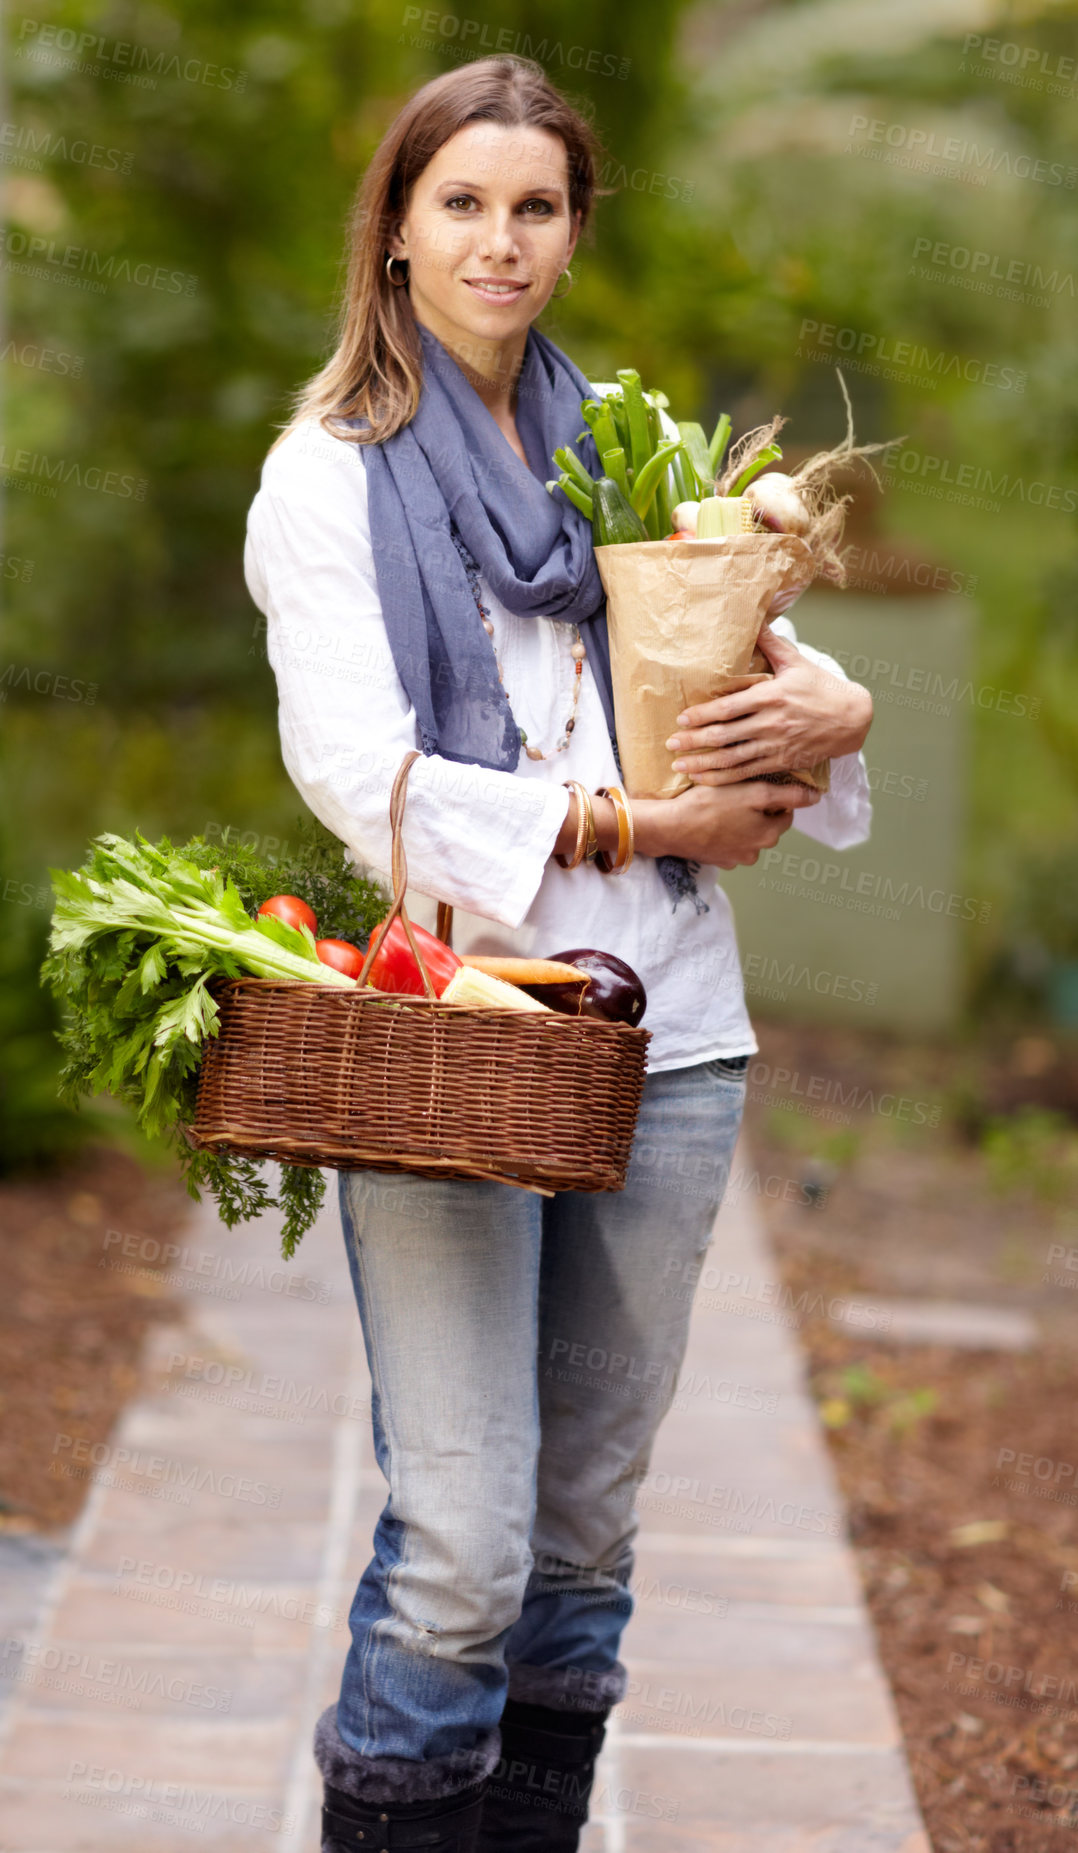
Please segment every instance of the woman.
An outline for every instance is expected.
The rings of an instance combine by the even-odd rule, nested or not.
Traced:
[[[375,1447],[390,1490],[356,1596],[339,1702],[320,1719],[314,1749],[325,1780],[323,1848],[576,1848],[606,1716],[625,1688],[618,1643],[630,1609],[634,1497],[685,1348],[688,1308],[659,1291],[664,1269],[700,1256],[724,1193],[754,1039],[746,1013],[729,906],[713,871],[752,863],[794,823],[837,848],[865,838],[870,810],[861,758],[872,702],[832,664],[772,632],[773,683],[694,709],[669,745],[695,782],[675,801],[631,803],[636,848],[630,859],[612,800],[592,795],[592,836],[582,796],[618,783],[602,595],[587,525],[563,497],[545,493],[554,448],[575,441],[588,381],[533,325],[566,274],[596,186],[592,131],[531,63],[503,56],[467,65],[424,86],[389,128],[360,189],[340,344],[269,457],[250,517],[246,570],[278,681],[283,758],[296,787],[359,863],[387,870],[389,785],[406,751],[423,748],[409,778],[406,841],[412,889],[455,905],[457,949],[544,954],[586,944],[617,952],[643,976],[654,1040],[628,1184],[623,1194],[540,1197],[502,1185],[341,1172],[339,1201],[372,1377]],[[835,777],[827,797],[752,776],[831,757]]]

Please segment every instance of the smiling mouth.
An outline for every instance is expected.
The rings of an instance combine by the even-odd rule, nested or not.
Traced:
[[[528,283],[502,279],[481,279],[462,279],[472,291],[483,299],[492,302],[511,302],[519,298],[529,287]]]

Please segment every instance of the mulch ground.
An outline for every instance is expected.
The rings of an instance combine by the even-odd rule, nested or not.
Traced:
[[[763,1025],[748,1107],[754,1162],[808,1186],[765,1205],[786,1284],[805,1309],[800,1337],[850,1519],[862,1577],[910,1754],[915,1784],[936,1853],[1043,1853],[1078,1824],[1078,1295],[1067,1291],[1067,1258],[1078,1245],[1071,1189],[1078,1133],[1066,1125],[1074,1083],[1074,1057],[1039,1041],[978,1051],[974,1079],[968,1053],[922,1049],[836,1032]],[[847,1295],[942,1298],[1032,1310],[1043,1337],[1029,1354],[899,1345],[829,1321],[823,1307]],[[847,1092],[831,1119],[816,1115],[830,1076],[861,1077],[872,1092],[859,1110]],[[884,1094],[941,1107],[939,1120],[898,1118]],[[808,1076],[823,1076],[807,1113]]]
[[[0,1186],[0,1268],[5,1289],[0,1297],[0,1529],[19,1531],[64,1526],[76,1516],[86,1493],[87,1480],[54,1475],[49,1465],[69,1453],[66,1438],[102,1442],[138,1382],[137,1366],[143,1335],[152,1320],[176,1317],[176,1307],[160,1275],[164,1263],[158,1251],[179,1226],[191,1203],[172,1171],[147,1174],[129,1155],[96,1145],[50,1175],[6,1180]],[[123,1261],[124,1242],[135,1259]]]

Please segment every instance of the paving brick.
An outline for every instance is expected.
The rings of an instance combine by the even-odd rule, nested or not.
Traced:
[[[295,1725],[287,1715],[264,1721],[145,1715],[114,1706],[106,1709],[87,1701],[68,1710],[62,1732],[46,1708],[30,1706],[14,1718],[5,1753],[4,1774],[16,1774],[23,1779],[58,1784],[84,1779],[88,1770],[119,1771],[116,1787],[178,1784],[214,1791],[273,1789],[280,1774],[289,1767]]]
[[[277,1517],[272,1525],[252,1526],[238,1513],[224,1514],[217,1522],[206,1524],[173,1514],[167,1533],[167,1554],[152,1557],[141,1549],[143,1540],[107,1510],[82,1551],[82,1561],[87,1569],[114,1577],[135,1575],[129,1560],[143,1561],[157,1570],[174,1578],[187,1571],[211,1582],[216,1578],[256,1581],[317,1582],[324,1548],[324,1520],[299,1521],[286,1525]]]
[[[897,1845],[918,1827],[903,1752],[896,1748],[849,1749],[837,1744],[822,1752],[800,1753],[793,1742],[785,1755],[768,1748],[701,1744],[687,1750],[671,1743],[641,1745],[628,1735],[618,1746],[617,1793],[635,1797],[626,1814],[644,1811],[648,1797],[653,1807],[675,1808],[678,1829],[795,1830],[802,1836],[800,1844],[815,1851],[817,1835],[851,1831],[850,1853],[868,1853],[877,1846]]]
[[[903,1300],[878,1297],[870,1301],[853,1298],[849,1301],[850,1319],[864,1335],[886,1343],[944,1346],[977,1349],[1025,1351],[1036,1346],[1039,1335],[1036,1319],[1024,1310],[962,1302]]]
[[[894,1745],[900,1736],[890,1696],[879,1680],[875,1661],[868,1656],[835,1666],[789,1665],[778,1667],[768,1662],[763,1642],[760,1653],[744,1663],[727,1663],[720,1657],[705,1666],[627,1656],[628,1690],[617,1715],[623,1732],[653,1735],[667,1742],[676,1738],[737,1740],[752,1738],[758,1743],[808,1739],[828,1744],[842,1743]]]
[[[835,1542],[822,1545],[804,1540],[733,1538],[714,1536],[669,1538],[661,1531],[642,1529],[637,1541],[635,1583],[647,1577],[668,1585],[677,1578],[686,1588],[704,1588],[727,1600],[807,1607],[861,1607],[862,1587],[845,1546]],[[796,1614],[789,1619],[796,1626]]]

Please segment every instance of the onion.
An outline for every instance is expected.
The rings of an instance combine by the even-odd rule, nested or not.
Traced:
[[[700,504],[693,501],[686,501],[676,505],[672,512],[673,525],[675,530],[687,530],[692,536],[696,535],[698,517]]]
[[[781,472],[769,472],[748,485],[744,493],[751,501],[754,512],[767,528],[776,532],[803,536],[810,530],[812,518],[793,478]]]

